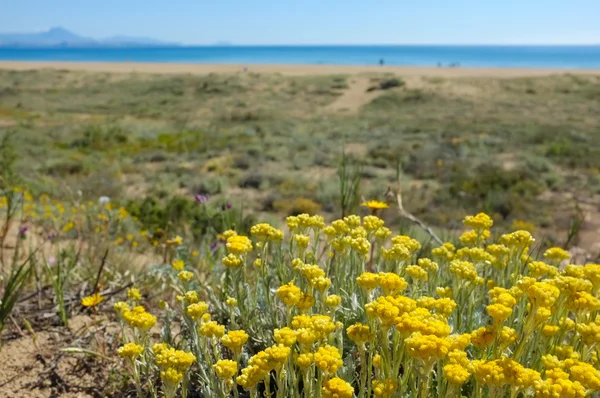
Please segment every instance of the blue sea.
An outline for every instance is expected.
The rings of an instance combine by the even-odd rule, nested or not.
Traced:
[[[387,65],[410,66],[447,66],[451,64],[468,67],[503,67],[600,69],[600,45],[596,46],[450,46],[401,45],[397,46],[216,46],[186,47],[85,48],[65,47],[41,48],[0,48],[0,60],[23,61],[113,62],[132,62],[232,64],[298,64],[313,65],[318,64],[341,65],[378,65],[381,59]]]

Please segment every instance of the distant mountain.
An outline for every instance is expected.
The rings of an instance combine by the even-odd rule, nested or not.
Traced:
[[[100,40],[82,36],[74,33],[61,27],[53,27],[47,31],[36,33],[26,33],[4,34],[0,33],[0,47],[58,47],[56,46],[77,47],[93,46],[104,47],[135,46],[153,46],[176,45],[175,43],[166,43],[155,39],[124,36],[116,36]]]

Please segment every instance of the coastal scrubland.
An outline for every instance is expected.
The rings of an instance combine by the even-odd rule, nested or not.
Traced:
[[[600,391],[595,317],[600,309],[598,294],[600,206],[600,75],[560,73],[534,76],[433,76],[385,70],[330,74],[263,73],[251,69],[216,73],[158,73],[85,71],[58,69],[0,70],[1,239],[0,318],[2,356],[12,359],[0,365],[0,390],[7,396],[253,396],[301,397],[440,396],[550,396],[559,387],[575,398]]]

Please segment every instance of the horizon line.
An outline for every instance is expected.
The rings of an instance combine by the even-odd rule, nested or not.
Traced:
[[[486,43],[367,43],[340,43],[342,44],[330,43],[313,44],[307,43],[280,44],[268,43],[253,44],[243,43],[198,43],[188,44],[173,42],[169,42],[153,44],[148,44],[142,43],[138,44],[125,41],[123,45],[99,43],[95,45],[73,43],[44,45],[45,44],[0,44],[1,48],[87,48],[110,47],[198,47],[391,47],[406,46],[410,47],[425,46],[432,47],[436,46],[443,47],[475,47],[479,46],[494,47],[559,47],[596,47],[600,46],[600,42],[594,43]]]

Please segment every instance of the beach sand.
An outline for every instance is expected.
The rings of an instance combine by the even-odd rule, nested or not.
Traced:
[[[506,77],[547,76],[567,73],[577,75],[600,75],[600,70],[576,69],[495,68],[469,68],[463,67],[457,68],[441,67],[385,66],[310,65],[278,65],[204,64],[154,63],[146,63],[62,62],[46,62],[0,61],[0,69],[21,70],[51,69],[74,70],[93,72],[122,73],[180,74],[235,73],[245,71],[259,73],[278,73],[284,75],[322,75],[345,74],[374,73],[391,73],[403,76],[472,77]]]

